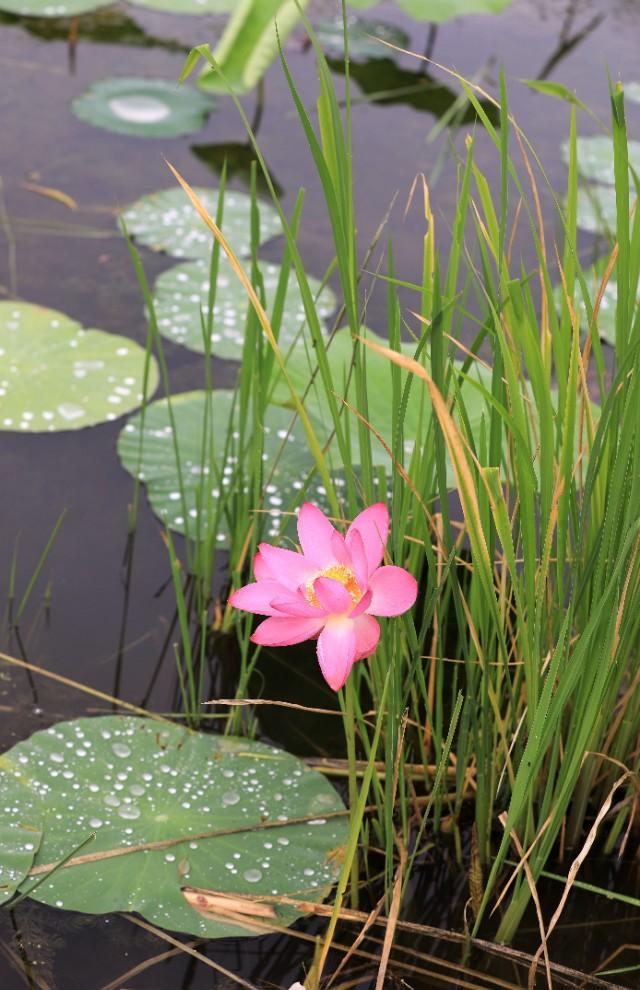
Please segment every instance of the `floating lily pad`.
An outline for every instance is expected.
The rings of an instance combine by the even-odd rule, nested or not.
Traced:
[[[512,0],[396,0],[397,6],[415,20],[437,23],[445,22],[457,17],[475,14],[483,14],[498,13],[508,7]],[[365,9],[377,4],[380,0],[347,0],[350,7]]]
[[[203,15],[232,12],[236,0],[131,0],[135,5],[180,15]]]
[[[215,108],[212,100],[193,89],[160,79],[131,78],[117,77],[96,82],[80,97],[73,102],[74,113],[82,120],[103,129],[123,134],[141,137],[173,137],[198,131],[203,125],[208,115]]]
[[[397,409],[394,405],[391,378],[392,366],[387,358],[368,349],[365,354],[367,390],[367,420],[389,449],[394,450],[394,426]],[[359,465],[359,420],[352,410],[358,409],[354,374],[349,375],[353,356],[353,342],[349,329],[344,327],[335,334],[328,348],[327,355],[336,394],[349,402],[343,414],[343,422],[350,431],[352,464]],[[492,371],[478,361],[468,369],[458,388],[474,442],[478,445],[483,431],[488,429],[490,406],[482,391],[491,393]],[[432,417],[432,408],[423,382],[407,372],[399,371],[402,390],[408,380],[412,380],[403,426],[403,452],[406,464],[418,440],[422,446],[428,440]],[[321,443],[327,442],[333,428],[319,376],[315,375],[315,383],[305,396],[305,407]],[[299,348],[291,352],[287,362],[287,373],[292,384],[300,395],[306,392],[313,370],[305,351]],[[371,449],[373,463],[382,466],[390,477],[392,467],[389,454],[377,437],[372,434]],[[272,401],[290,405],[290,393],[280,378],[272,391]],[[456,488],[456,480],[452,465],[447,458],[447,483],[450,489]],[[409,357],[415,356],[416,344],[404,343],[400,349]],[[537,432],[537,416],[533,400],[531,406],[532,428]],[[552,403],[557,403],[557,392],[552,388]],[[462,363],[455,362],[456,371],[462,372]],[[593,404],[594,417],[598,419],[599,409]],[[370,339],[386,344],[370,332]]]
[[[161,274],[155,284],[153,296],[159,332],[168,339],[201,353],[205,351],[202,327],[207,315],[209,287],[209,265],[203,261],[194,261],[178,265]],[[246,319],[250,304],[244,288],[232,270],[226,256],[220,256],[211,340],[211,352],[217,357],[239,359],[242,355]],[[293,271],[289,279],[279,339],[281,348],[285,348],[294,341],[305,320],[305,312],[297,280]],[[281,272],[280,265],[262,263],[261,268],[268,312],[272,308]],[[327,317],[335,310],[336,298],[328,287],[320,292],[320,282],[309,277],[310,288],[318,300],[316,306],[321,318]]]
[[[405,49],[411,41],[406,33],[394,25],[377,20],[368,20],[352,16],[347,21],[349,56],[355,60],[384,59],[394,54],[382,42],[387,42]],[[314,28],[318,42],[326,53],[333,57],[344,57],[344,33],[342,16],[319,22]]]
[[[615,181],[612,138],[602,135],[587,137],[581,137],[577,139],[577,154],[579,171],[585,178],[601,183],[613,185]],[[635,171],[640,172],[640,141],[628,141],[629,164]],[[562,148],[563,160],[569,163],[569,142],[564,142]]]
[[[49,0],[0,0],[0,10],[26,17],[51,18],[68,18],[94,11],[109,4],[112,0],[54,0],[54,3]]]
[[[133,910],[163,928],[209,937],[240,936],[256,933],[230,921],[203,917],[187,903],[181,888],[191,886],[233,895],[280,895],[317,901],[327,894],[339,870],[339,855],[347,836],[347,818],[328,816],[345,808],[328,780],[286,752],[254,741],[193,732],[178,726],[143,718],[109,716],[62,722],[13,746],[0,770],[0,806],[17,800],[15,779],[27,780],[48,809],[47,823],[35,860],[36,870],[59,862],[95,831],[96,837],[74,864],[74,858],[41,883],[31,896],[50,905],[91,914]],[[301,914],[294,908],[277,906],[277,916],[267,923],[288,926]],[[289,820],[311,817],[307,823],[294,825]],[[0,862],[4,862],[5,849],[0,847]]]
[[[143,197],[126,208],[122,215],[128,231],[138,242],[156,251],[165,252],[177,258],[210,259],[214,238],[181,188],[172,187]],[[248,255],[251,251],[251,197],[241,192],[230,190],[225,192],[222,229],[234,250],[238,255]],[[278,213],[270,206],[261,202],[259,206],[261,243],[283,232]],[[194,191],[201,200],[208,213],[215,219],[218,205],[218,193],[216,189],[195,187]]]
[[[624,85],[624,94],[631,101],[640,103],[640,82],[631,82]]]
[[[392,366],[387,358],[368,349],[365,353],[367,389],[367,420],[389,448],[393,449],[394,437],[394,410],[392,387]],[[343,328],[334,335],[328,348],[327,355],[336,393],[348,403],[343,413],[343,423],[350,428],[352,456],[357,464],[359,455],[359,420],[352,410],[358,408],[356,393],[355,374],[350,372],[353,359],[353,339],[348,328]],[[416,377],[402,370],[400,374],[402,388],[410,378],[412,383],[404,419],[404,454],[410,455],[418,438],[423,444],[430,428],[432,410],[424,386]],[[316,375],[313,387],[306,393],[305,407],[318,431],[319,440],[324,443],[332,429],[320,377]],[[287,359],[287,374],[300,396],[305,393],[314,370],[304,349],[296,348]],[[479,436],[482,419],[487,417],[487,406],[482,394],[470,383],[464,382],[461,389],[471,427],[475,435]],[[372,455],[374,463],[391,470],[390,459],[384,446],[372,435]],[[280,378],[272,394],[272,401],[290,405],[290,391]],[[491,373],[480,364],[468,373],[490,391]],[[406,356],[413,358],[416,350],[416,344],[406,343],[400,348]],[[387,343],[370,333],[371,339],[387,347]],[[449,477],[452,487],[454,483],[454,475],[451,469]]]
[[[6,779],[0,803],[0,905],[11,899],[25,879],[31,869],[42,839],[44,810],[36,793],[23,781],[20,766],[0,757],[0,772]]]
[[[210,465],[202,460],[203,441],[206,419],[207,397],[204,391],[184,393],[172,398],[171,404],[177,430],[174,438],[166,399],[156,401],[146,408],[141,446],[141,416],[132,417],[121,433],[118,442],[118,454],[125,469],[145,483],[152,509],[170,529],[202,539],[208,536],[207,525],[216,525],[215,542],[220,549],[229,546],[228,523],[220,509],[225,492],[238,483],[234,475],[243,453],[237,449],[237,434],[232,423],[233,391],[215,390],[212,400],[212,420],[207,427],[213,443],[214,463]],[[269,536],[277,535],[281,530],[282,514],[314,465],[302,426],[298,421],[288,433],[293,416],[288,409],[272,406],[267,409],[264,440],[265,470],[269,476],[264,507],[269,513]],[[327,508],[324,490],[317,482],[311,494],[312,499]],[[277,466],[271,478],[271,468],[279,454]],[[232,434],[231,444],[227,447],[227,435]],[[175,451],[177,446],[180,459],[179,468]]]
[[[617,283],[614,272],[607,283],[600,304],[597,323],[599,337],[615,347],[616,327]],[[595,304],[604,272],[602,264],[588,269],[584,274],[590,293],[592,306]],[[586,333],[589,326],[589,321],[580,286],[576,281],[574,296],[574,306],[579,316],[581,332]],[[564,287],[560,285],[555,288],[556,305],[561,309],[564,296]]]
[[[591,233],[609,235],[615,232],[617,223],[616,206],[616,193],[614,187],[602,185],[585,186],[578,190],[577,219],[578,226]]]
[[[138,407],[143,398],[142,394],[145,354],[142,348],[130,339],[97,330],[87,330],[61,313],[28,303],[0,302],[0,430],[47,432],[76,429],[115,419]],[[149,370],[148,394],[153,395],[159,379],[153,358]]]
[[[251,90],[262,78],[279,53],[279,46],[284,43],[301,18],[301,12],[309,0],[238,0],[213,55],[224,76],[212,69],[206,68],[199,78],[199,84],[202,88],[228,93],[229,87],[237,94],[243,94]]]

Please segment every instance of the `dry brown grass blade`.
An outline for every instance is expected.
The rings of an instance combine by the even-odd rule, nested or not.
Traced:
[[[171,720],[130,703],[121,700],[91,687],[18,658],[13,657],[0,651],[0,662],[25,670],[96,698],[129,712],[165,723],[170,722]]]
[[[479,847],[477,825],[474,821],[472,829],[469,875],[469,888],[471,907],[474,918],[477,918],[484,893],[484,885],[482,864]]]
[[[288,820],[284,822],[276,821],[266,821],[239,827],[193,834],[130,846],[124,846],[73,857],[63,864],[56,863],[42,864],[30,870],[28,877],[46,874],[54,868],[67,869],[99,861],[133,854],[143,851],[166,849],[185,842],[200,841],[250,832],[289,827],[293,825],[304,824],[317,819],[317,814]],[[348,816],[350,812],[346,809],[343,811],[323,813],[323,818],[328,819]],[[368,812],[375,810],[375,806],[369,806],[364,810]]]
[[[187,886],[182,888],[182,894],[189,906],[201,913],[221,914],[228,912],[237,915],[243,915],[249,918],[255,917],[273,919],[279,918],[274,906],[262,902],[224,893],[216,893],[203,888]]]
[[[208,967],[216,971],[234,983],[245,988],[245,990],[256,990],[256,986],[202,954],[188,944],[184,943],[151,924],[131,915],[124,915],[125,918],[135,925],[191,956]]]
[[[269,706],[280,707],[293,710],[302,711],[306,713],[336,716],[342,719],[344,717],[341,711],[333,709],[316,708],[289,702],[277,700],[258,698],[250,698],[248,699],[216,699],[204,702],[205,705],[222,705],[231,707],[254,706]]]
[[[386,975],[397,927],[402,899],[402,891],[407,858],[406,850],[403,844],[398,840],[397,844],[399,849],[399,861],[396,873],[391,904],[384,937],[379,968],[376,981],[375,990],[383,990]]]
[[[172,948],[164,952],[155,955],[139,963],[125,972],[115,979],[100,988],[100,990],[122,990],[128,981],[152,968],[181,954],[183,946]],[[203,944],[203,940],[198,940],[187,943],[189,948],[196,948]]]
[[[567,880],[560,900],[547,928],[546,937],[550,936],[562,914],[572,887],[579,871],[597,837],[599,826],[609,812],[615,793],[626,781],[638,776],[631,771],[626,771],[613,785],[597,815],[584,843],[582,848],[572,863],[568,873]],[[530,972],[535,972],[539,958],[545,948],[543,940],[543,944],[536,952],[531,963]]]
[[[548,990],[553,990],[553,985],[547,943],[548,934],[545,930],[542,910],[534,878],[522,846],[515,830],[511,829],[510,838],[521,860],[535,909],[541,936],[541,949],[544,955],[545,968]],[[528,981],[528,990],[534,990],[537,972],[537,957],[533,959],[529,972]],[[500,823],[506,828],[508,817],[506,812],[499,816]]]
[[[425,937],[456,944],[463,947],[469,944],[480,951],[509,961],[515,965],[527,968],[531,965],[532,955],[508,946],[479,939],[470,939],[463,933],[450,931],[432,926],[398,920],[396,927],[398,931],[417,937]],[[279,895],[244,895],[245,899],[253,904],[257,902],[292,906],[302,913],[329,918],[333,912],[330,904],[321,904]],[[623,990],[616,985],[597,977],[590,976],[570,967],[551,962],[550,967],[555,976],[573,988],[583,982],[589,982],[602,990]],[[389,920],[385,917],[379,917],[379,912],[368,913],[344,908],[340,912],[340,920],[375,927],[386,928]],[[431,971],[423,970],[405,961],[393,960],[391,964],[394,968],[412,971],[424,976],[435,977],[458,986],[478,990],[478,985],[465,982],[457,983],[454,978],[446,978]],[[459,963],[415,951],[410,947],[402,946],[404,960],[412,955],[460,972],[461,968]],[[332,947],[337,951],[378,962],[380,956],[354,947],[334,942]],[[321,943],[322,937],[291,929],[279,928],[278,932],[289,937],[316,945]],[[478,974],[485,980],[497,987],[518,989],[514,985],[487,974]],[[273,931],[273,926],[255,919],[252,927],[266,933]],[[215,891],[207,891],[213,895],[220,895]],[[464,971],[473,975],[473,970]]]
[[[348,964],[352,957],[357,954],[357,951],[367,937],[370,930],[378,920],[384,905],[384,900],[381,898],[376,906],[370,913],[368,917],[362,926],[350,948],[338,965],[328,982],[327,989],[333,985],[333,982],[340,974]]]
[[[485,566],[491,571],[491,563],[485,539],[479,505],[470,469],[467,461],[465,445],[448,408],[440,392],[424,367],[414,360],[397,351],[377,344],[363,337],[359,337],[363,344],[423,380],[427,386],[432,404],[447,444],[451,458],[465,516],[476,533]]]
[[[530,857],[533,851],[551,822],[551,816],[548,817],[534,838],[526,853],[523,853],[519,862],[498,897],[491,912],[492,916],[497,911],[500,905],[505,898],[511,886]],[[524,712],[521,721],[521,724],[524,717]]]
[[[37,974],[25,970],[25,962],[18,953],[13,950],[10,946],[0,941],[0,954],[4,955],[8,962],[20,977],[24,984],[27,990],[54,990],[54,988],[41,977]]]
[[[78,208],[78,202],[71,196],[56,188],[45,186],[32,182],[21,182],[22,187],[27,190],[60,203],[75,212]]]

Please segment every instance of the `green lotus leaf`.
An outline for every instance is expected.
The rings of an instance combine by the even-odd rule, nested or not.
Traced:
[[[94,11],[110,4],[113,0],[55,0],[55,3],[50,0],[0,0],[0,10],[26,17],[51,18],[66,18],[73,17]]]
[[[211,398],[211,419],[207,420],[207,394],[203,391],[188,392],[172,397],[171,404],[176,430],[174,437],[167,399],[151,403],[145,410],[143,434],[141,416],[135,415],[126,425],[118,438],[118,454],[125,469],[145,483],[153,511],[171,529],[199,540],[214,535],[216,545],[221,548],[229,546],[229,526],[223,510],[224,494],[231,486],[243,483],[235,479],[235,472],[242,455],[236,446],[237,434],[232,417],[234,413],[233,391],[216,389]],[[265,503],[262,507],[268,514],[268,536],[275,536],[281,531],[282,515],[314,466],[303,429],[298,421],[289,433],[293,415],[288,409],[269,405],[264,426],[264,445],[266,480]],[[310,499],[327,508],[324,488],[317,482],[310,487]],[[213,463],[203,462],[202,451],[211,445],[213,452]],[[215,527],[215,534],[209,534],[208,526]],[[227,447],[227,437],[230,433],[232,442]],[[272,477],[271,472],[277,457],[277,465]]]
[[[97,330],[87,330],[61,313],[28,303],[0,301],[0,430],[32,432],[48,432],[77,429],[116,419],[139,406],[143,396],[145,353],[138,344],[127,338]],[[152,395],[159,383],[156,362],[151,358],[147,394]]]
[[[10,900],[29,874],[42,840],[44,808],[37,794],[23,779],[21,762],[13,762],[0,756],[0,774],[5,780],[0,803],[0,905]]]
[[[611,345],[615,347],[616,328],[617,284],[615,271],[610,277],[605,288],[600,304],[598,315],[597,326],[599,337]],[[585,280],[590,291],[591,304],[594,305],[598,295],[605,267],[604,263],[600,263],[587,269],[584,273]],[[586,333],[589,327],[589,322],[580,285],[576,281],[574,296],[574,306],[580,320],[581,332]],[[561,284],[554,289],[558,310],[561,309],[564,296],[564,288]]]
[[[290,754],[255,741],[195,732],[182,727],[145,718],[107,716],[63,722],[34,734],[8,751],[0,768],[0,806],[12,800],[22,818],[22,806],[15,785],[16,775],[27,781],[47,807],[46,826],[35,857],[35,868],[57,864],[95,832],[95,841],[40,883],[31,896],[47,904],[89,914],[134,911],[163,928],[210,938],[256,934],[254,929],[221,918],[205,917],[188,904],[182,888],[194,887],[231,895],[281,895],[318,902],[327,894],[337,876],[339,855],[347,837],[347,818],[331,816],[345,810],[340,798],[326,779]],[[302,912],[279,904],[268,923],[280,927],[291,924]],[[26,800],[24,814],[28,820],[32,806]],[[5,864],[5,848],[0,845],[0,863]],[[298,818],[311,819],[305,823],[288,824]]]
[[[615,232],[617,223],[616,206],[616,192],[614,187],[606,185],[587,185],[578,190],[577,217],[578,226],[591,233],[609,236]]]
[[[261,79],[278,54],[279,49],[301,19],[301,11],[307,4],[309,0],[238,0],[237,5],[213,54],[222,74],[212,69],[205,69],[197,82],[203,89],[228,93],[229,86],[237,94],[243,94],[251,90]]]
[[[122,216],[128,231],[138,242],[156,251],[164,252],[177,258],[203,258],[209,260],[212,252],[213,237],[182,189],[175,186],[143,197],[124,209]],[[223,232],[237,254],[248,255],[251,251],[251,198],[244,193],[227,189],[224,198]],[[260,202],[260,243],[282,233],[282,227],[277,213],[270,205]],[[194,191],[212,218],[217,216],[218,190],[211,188],[195,187]]]
[[[586,179],[611,185],[615,183],[613,151],[612,138],[603,135],[577,138],[577,155],[579,171]],[[640,141],[628,141],[629,164],[635,171],[640,172]],[[562,146],[563,159],[568,165],[569,159],[569,142],[564,142]]]
[[[627,98],[633,102],[636,102],[640,103],[640,82],[631,82],[624,85],[624,93]]]
[[[179,15],[204,15],[232,12],[235,0],[131,0],[134,5]]]
[[[205,352],[202,326],[208,310],[209,279],[210,265],[202,261],[194,261],[178,265],[162,273],[156,281],[153,294],[155,312],[160,333],[165,337],[200,353]],[[231,268],[226,256],[220,256],[211,339],[211,353],[219,358],[241,359],[244,341],[246,320],[250,304],[243,286]],[[294,341],[305,320],[305,311],[295,273],[289,276],[279,339],[281,348],[285,348]],[[261,268],[268,311],[272,308],[281,274],[281,266],[262,262]],[[336,297],[328,287],[320,291],[320,282],[309,277],[310,287],[317,299],[316,307],[320,318],[327,317],[335,310]]]
[[[393,367],[386,357],[367,349],[366,353],[367,421],[372,426],[371,449],[373,463],[383,467],[389,478],[392,468],[390,457],[385,446],[394,451],[394,432],[397,410],[394,406],[391,375]],[[360,408],[356,394],[355,374],[350,374],[353,358],[353,340],[347,327],[335,333],[328,348],[327,355],[336,394],[347,402],[342,420],[349,428],[353,463],[359,464],[359,420],[352,410]],[[332,428],[320,378],[316,374],[313,386],[307,391],[314,367],[302,348],[292,350],[287,360],[287,375],[299,395],[306,394],[305,407],[321,444],[328,441]],[[460,397],[464,405],[467,420],[474,441],[478,446],[483,430],[488,430],[490,407],[484,393],[491,393],[492,371],[477,361],[469,369],[459,385]],[[408,380],[412,382],[403,422],[403,453],[407,459],[418,441],[424,445],[432,425],[432,409],[424,384],[414,376],[401,370],[400,380],[403,391]],[[288,387],[278,377],[271,395],[272,400],[288,407],[291,401]],[[452,489],[457,486],[452,464],[447,459],[447,485]],[[401,350],[406,356],[413,357],[417,347],[412,343],[402,343]],[[537,432],[537,414],[532,400],[532,426]],[[552,403],[557,403],[557,392],[552,388]],[[388,344],[369,332],[370,339]],[[456,370],[462,372],[462,363],[454,362]],[[594,417],[598,419],[599,409],[593,404]]]
[[[396,0],[397,6],[415,20],[437,23],[445,22],[457,17],[475,14],[495,14],[500,12],[510,5],[511,0]],[[353,8],[366,9],[376,4],[379,0],[348,0],[348,5]]]
[[[410,41],[408,34],[395,26],[378,20],[368,20],[351,16],[347,23],[348,33],[349,55],[353,60],[385,59],[394,53],[380,41],[391,43],[405,49]],[[344,57],[344,38],[343,21],[341,17],[320,21],[314,28],[318,42],[326,53],[332,57]]]
[[[96,127],[123,134],[140,137],[172,137],[192,133],[200,129],[215,105],[211,99],[191,88],[160,79],[117,77],[93,83],[85,93],[73,102],[73,110],[78,118]]]
[[[367,390],[367,420],[387,446],[393,450],[395,413],[392,398],[392,366],[387,358],[368,349],[365,353]],[[353,339],[348,328],[342,328],[333,337],[328,347],[327,355],[336,394],[348,404],[343,411],[343,421],[350,429],[352,454],[357,464],[359,447],[359,420],[352,410],[359,408],[356,396],[355,374],[350,374],[354,350]],[[298,347],[287,358],[287,373],[298,394],[306,394],[305,407],[317,430],[320,441],[326,442],[332,427],[320,378],[317,374],[313,385],[307,393],[313,370],[306,352]],[[410,455],[418,438],[424,442],[431,424],[431,406],[422,383],[409,373],[400,371],[402,389],[408,380],[412,382],[405,414],[403,431],[404,453]],[[487,415],[486,403],[481,392],[466,381],[462,386],[462,393],[472,429],[478,436],[483,417]],[[384,445],[372,434],[371,446],[373,462],[390,470],[390,457]],[[290,402],[290,391],[282,379],[277,379],[271,400],[288,406]],[[480,364],[469,373],[490,391],[490,373]],[[417,344],[403,343],[400,350],[408,357],[414,358]],[[370,333],[370,338],[386,346],[387,342]],[[455,478],[451,469],[449,479],[453,488]]]

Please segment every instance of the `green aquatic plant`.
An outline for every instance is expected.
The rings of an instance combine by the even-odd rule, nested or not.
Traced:
[[[0,806],[12,812],[0,811],[0,834],[7,840],[0,849],[0,899],[19,891],[55,907],[95,914],[132,910],[164,928],[212,938],[256,934],[250,914],[244,925],[231,906],[201,913],[188,888],[231,897],[255,895],[312,902],[323,900],[334,882],[347,831],[343,802],[325,778],[286,752],[251,740],[197,733],[164,721],[126,716],[107,716],[63,722],[37,732],[5,753],[0,762]],[[283,902],[266,915],[271,929],[291,925],[305,910]],[[69,853],[92,838],[89,847],[68,859]]]
[[[159,382],[156,361],[136,341],[99,330],[86,329],[63,314],[31,303],[15,302],[0,302],[0,353],[4,362],[0,384],[0,430],[28,432],[49,432],[78,429],[117,419],[140,405],[144,397],[153,394]]]
[[[5,904],[12,899],[27,878],[32,867],[42,840],[45,818],[45,805],[27,779],[8,762],[4,757],[0,757],[0,772],[6,779],[3,791],[3,806],[0,811],[0,905]]]
[[[228,92],[230,87],[236,95],[241,95],[250,91],[258,84],[273,61],[277,58],[279,45],[284,43],[300,20],[302,10],[307,6],[308,0],[239,0],[213,55],[217,67],[204,70],[198,81],[200,87],[209,91]]]
[[[409,36],[400,28],[379,20],[370,20],[358,17],[349,17],[347,24],[349,58],[355,61],[375,60],[389,58],[389,49],[381,42],[405,49],[409,43]],[[345,49],[345,37],[342,16],[317,22],[314,26],[315,37],[328,58],[344,59]]]
[[[215,108],[214,102],[195,90],[185,87],[178,88],[166,80],[128,77],[116,77],[93,83],[85,93],[73,101],[72,108],[78,118],[96,127],[126,135],[151,138],[174,137],[195,132],[202,128],[208,116]]]
[[[251,506],[258,515],[256,519],[270,536],[278,535],[297,494],[303,492],[314,465],[299,424],[294,424],[289,410],[272,406],[266,410],[258,438],[257,425],[250,414],[251,434],[241,431],[241,403],[232,390],[217,389],[211,394],[203,390],[179,394],[150,404],[142,415],[132,417],[123,429],[118,440],[118,454],[125,469],[145,484],[153,510],[166,526],[197,541],[211,542],[213,547],[228,549],[233,539],[241,541],[251,520]],[[256,505],[254,498],[256,456],[260,459],[259,474],[264,480],[264,502]],[[316,480],[311,489],[315,496],[322,495]],[[258,452],[253,450],[259,439]]]
[[[242,355],[249,304],[244,289],[235,277],[227,260],[223,256],[213,283],[209,267],[204,261],[193,261],[178,265],[162,273],[156,281],[153,291],[154,305],[158,329],[165,338],[201,353],[206,352],[207,346],[203,338],[203,326],[211,326],[209,349],[214,356],[229,359],[240,359]],[[280,287],[287,278],[280,318],[281,327],[280,341],[283,348],[296,341],[305,320],[305,309],[296,280],[288,277],[288,272],[279,265],[260,261],[255,267],[253,274],[256,286],[264,293],[265,305],[271,310]],[[325,321],[336,308],[336,300],[331,290],[310,277],[309,284],[314,296],[319,316]]]
[[[404,13],[417,20],[438,23],[445,22],[457,17],[478,14],[497,14],[509,6],[512,0],[393,0]],[[347,0],[349,8],[367,9],[379,3],[379,0]]]
[[[476,141],[470,135],[458,163],[457,193],[448,249],[441,249],[428,183],[418,184],[425,229],[421,277],[412,283],[396,272],[392,245],[376,269],[357,237],[350,92],[342,104],[322,53],[316,44],[319,97],[313,111],[307,108],[283,56],[283,68],[324,195],[350,339],[350,399],[344,405],[345,363],[330,361],[334,340],[323,335],[308,292],[304,344],[310,357],[304,385],[293,373],[262,315],[259,322],[281,378],[275,386],[300,416],[300,395],[321,453],[313,453],[335,518],[351,520],[376,494],[383,468],[373,455],[381,440],[373,422],[377,400],[388,403],[386,449],[395,560],[420,577],[421,608],[388,631],[371,661],[354,666],[345,718],[352,829],[333,920],[349,884],[356,899],[355,845],[385,850],[385,882],[390,896],[399,869],[406,892],[414,858],[403,868],[397,844],[419,850],[427,821],[412,811],[406,764],[422,766],[435,831],[445,814],[462,864],[464,808],[474,810],[478,856],[488,877],[474,928],[477,932],[509,873],[510,848],[526,855],[529,872],[512,872],[498,936],[512,940],[531,897],[531,888],[562,846],[580,865],[594,838],[587,835],[595,816],[607,850],[612,850],[632,821],[638,756],[640,621],[634,604],[640,583],[638,491],[640,454],[638,439],[640,220],[634,210],[622,87],[611,92],[614,187],[604,185],[615,249],[615,364],[608,370],[597,334],[582,346],[579,323],[568,300],[581,299],[589,323],[594,317],[594,294],[578,248],[579,166],[575,102],[571,113],[566,206],[555,193],[509,106],[504,79],[497,100],[452,71],[497,156],[499,179],[495,192],[476,157]],[[387,296],[385,348],[363,334],[364,277],[374,269],[373,285]],[[538,212],[541,185],[554,197],[560,240],[556,255]],[[427,409],[417,444],[405,450],[405,435],[414,389]],[[383,762],[385,781],[370,775],[359,791],[352,767],[358,745],[367,758]],[[307,276],[284,215],[284,238],[304,297]],[[384,390],[377,376],[368,389],[373,353],[387,362]],[[433,769],[445,759],[450,791],[440,795]],[[345,488],[337,490],[322,453],[344,470]],[[463,697],[451,761],[449,724],[461,692]],[[250,556],[231,554],[232,579],[246,573]],[[485,405],[478,431],[473,428],[471,395]],[[525,268],[515,248],[525,240],[536,262]],[[402,340],[403,319],[416,339],[413,358]],[[244,651],[253,627],[241,620],[237,635]],[[472,384],[475,368],[487,364],[486,384]],[[605,819],[613,786],[625,794]],[[186,72],[210,53],[199,47],[187,62]],[[398,291],[413,293],[413,305],[401,311]],[[454,471],[457,498],[449,499],[448,463]],[[365,717],[370,710],[385,714],[374,730]],[[365,803],[371,799],[377,808],[363,826]],[[482,103],[493,98],[499,128]],[[268,169],[254,138],[257,159],[269,183]],[[566,289],[558,306],[555,285],[560,281]],[[402,713],[409,709],[412,728],[403,728]],[[325,421],[320,431],[313,406]]]
[[[202,259],[210,261],[214,239],[180,188],[174,187],[145,195],[124,209],[121,216],[128,232],[136,242],[156,251],[164,252],[178,259]],[[250,195],[236,190],[225,190],[222,200],[223,211],[220,215],[220,225],[240,256],[251,254],[252,234],[252,199]],[[281,223],[277,213],[269,203],[259,203],[258,243],[262,243],[282,233]],[[197,187],[195,191],[207,210],[215,217],[220,199],[219,189]]]

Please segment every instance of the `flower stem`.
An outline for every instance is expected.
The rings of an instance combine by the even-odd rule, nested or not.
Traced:
[[[357,806],[359,796],[357,767],[354,680],[351,676],[347,681],[344,692],[344,700],[342,704],[347,752],[349,804],[352,816]],[[352,909],[358,910],[359,876],[359,867],[357,854],[352,860],[350,882],[350,902]]]

